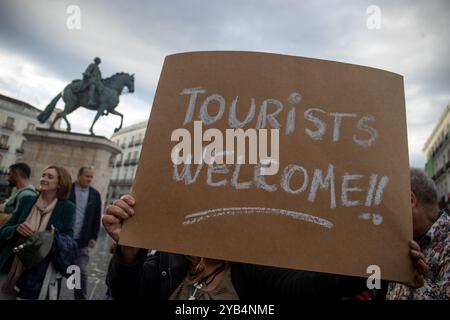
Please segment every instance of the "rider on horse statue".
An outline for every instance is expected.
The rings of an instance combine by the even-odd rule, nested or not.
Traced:
[[[66,116],[80,107],[83,107],[97,112],[89,131],[94,136],[93,127],[99,117],[111,114],[119,116],[121,119],[119,127],[115,128],[115,132],[122,128],[123,120],[123,116],[119,111],[115,110],[119,103],[119,96],[123,93],[123,89],[126,87],[130,93],[134,93],[134,74],[119,72],[103,80],[99,67],[101,62],[100,58],[96,57],[83,74],[83,80],[74,80],[63,89],[60,93],[56,95],[43,111],[36,118],[42,123],[46,122],[50,117],[56,106],[58,100],[62,98],[65,103],[64,109],[56,114],[51,123],[49,129],[54,129],[54,125],[59,119],[63,119],[67,125],[67,131],[71,132],[71,126]]]
[[[88,106],[95,106],[95,93],[97,90],[100,94],[103,89],[102,77],[99,65],[101,62],[100,58],[96,57],[94,60],[94,63],[91,63],[83,74],[83,81],[86,83],[89,90],[89,97]]]

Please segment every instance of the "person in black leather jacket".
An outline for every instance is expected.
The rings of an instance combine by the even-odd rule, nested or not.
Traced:
[[[232,285],[240,300],[258,299],[263,300],[293,300],[316,299],[339,300],[356,295],[367,289],[366,284],[366,279],[362,278],[330,274],[231,262],[230,265]],[[151,252],[147,250],[122,246],[118,246],[110,263],[107,278],[109,292],[113,299],[156,299],[167,300],[187,276],[191,261],[187,256],[172,253],[160,252]],[[126,195],[109,206],[102,220],[107,233],[118,242],[123,221],[133,215],[134,198]],[[410,253],[417,271],[417,275],[414,283],[409,284],[410,286],[419,287],[423,284],[423,275],[426,271],[427,267],[417,243],[412,241]]]

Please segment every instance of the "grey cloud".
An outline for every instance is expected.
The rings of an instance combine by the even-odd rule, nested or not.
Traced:
[[[0,38],[3,47],[9,52],[18,52],[66,81],[79,77],[84,68],[96,54],[103,58],[102,69],[105,75],[118,71],[136,72],[136,98],[140,101],[135,113],[148,115],[147,105],[151,104],[162,64],[165,55],[182,51],[207,50],[249,50],[274,52],[354,63],[390,70],[404,75],[405,81],[410,146],[411,164],[423,165],[423,155],[417,146],[425,141],[424,131],[430,133],[440,114],[450,98],[450,43],[450,4],[449,0],[419,1],[329,1],[261,0],[241,1],[147,1],[32,1],[0,1]],[[82,12],[82,30],[69,32],[65,26],[67,15],[64,10],[71,4],[79,5]],[[366,29],[366,8],[374,3],[381,8],[383,25],[381,30],[375,31]]]

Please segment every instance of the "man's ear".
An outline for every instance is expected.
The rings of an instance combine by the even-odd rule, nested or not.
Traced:
[[[418,205],[418,200],[415,194],[413,193],[415,192],[411,192],[411,206],[412,208],[416,208]]]

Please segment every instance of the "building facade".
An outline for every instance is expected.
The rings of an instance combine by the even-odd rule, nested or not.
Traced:
[[[423,148],[423,152],[425,153],[426,161],[425,170],[430,177],[435,181],[438,191],[439,200],[448,202],[450,190],[450,102],[444,110],[437,124],[429,138],[427,140]]]
[[[111,141],[121,148],[122,154],[117,156],[114,162],[113,171],[108,190],[108,195],[106,201],[107,205],[111,203],[122,195],[130,192],[136,172],[137,167],[146,130],[148,121],[144,121],[124,128],[111,136]]]
[[[9,192],[6,179],[6,174],[9,166],[21,160],[26,150],[26,140],[23,134],[26,131],[34,131],[38,126],[48,128],[54,118],[54,116],[49,119],[46,123],[42,124],[37,120],[37,116],[42,111],[25,102],[6,96],[0,94],[0,199],[4,196],[3,192]],[[60,124],[59,120],[55,127],[58,129]]]

